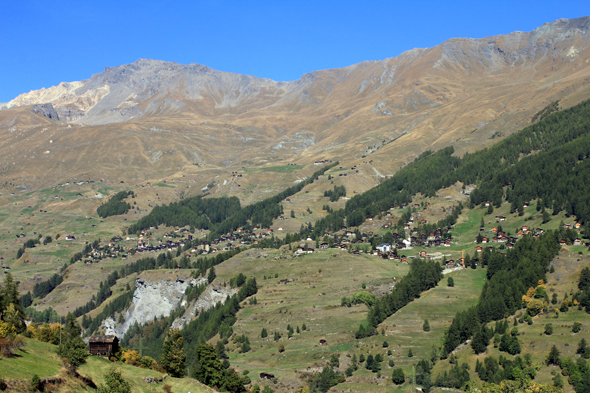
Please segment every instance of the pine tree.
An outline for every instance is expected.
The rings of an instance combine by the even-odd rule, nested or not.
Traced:
[[[578,284],[578,288],[582,291],[584,291],[590,288],[590,268],[586,267],[581,271],[580,278]]]
[[[268,336],[268,332],[267,332],[266,328],[263,328],[261,332],[261,338],[266,338]]]
[[[211,345],[205,344],[199,344],[196,350],[196,362],[198,366],[193,373],[193,377],[202,383],[209,386],[220,386],[223,378],[223,367],[221,362],[218,358],[214,349]]]
[[[475,334],[473,339],[471,343],[471,346],[475,353],[475,354],[479,354],[485,352],[487,348],[488,343],[482,331],[482,329],[478,329],[478,330]]]
[[[588,359],[590,356],[590,346],[589,348],[587,342],[584,338],[579,342],[576,353],[581,355],[583,358]]]
[[[405,376],[402,368],[397,368],[393,370],[392,375],[392,380],[395,384],[400,385],[404,383],[405,381]]]
[[[212,283],[215,279],[216,277],[215,268],[213,267],[211,267],[208,274],[208,283]]]
[[[88,349],[81,336],[81,329],[77,322],[75,317],[70,313],[67,317],[67,322],[62,335],[62,343],[58,346],[57,351],[58,354],[61,358],[66,360],[69,368],[75,370],[82,364],[86,362],[86,358],[90,355]]]
[[[554,386],[560,389],[562,389],[564,385],[564,383],[560,373],[557,373],[553,379],[553,382]]]
[[[338,368],[340,364],[339,361],[339,355],[335,353],[331,355],[330,363],[330,367],[334,368]]]
[[[429,319],[425,319],[423,325],[423,331],[428,332],[430,331],[430,326],[428,320]]]
[[[167,373],[174,377],[181,378],[185,376],[186,356],[183,349],[183,338],[179,329],[170,329],[167,333],[163,346],[160,361],[161,365]]]
[[[0,290],[0,315],[2,315],[12,303],[15,312],[12,313],[11,321],[10,321],[17,333],[21,333],[25,331],[26,327],[25,322],[26,314],[21,304],[20,298],[16,284],[14,283],[12,275],[9,272],[5,277],[4,283]]]
[[[556,346],[554,345],[553,345],[547,357],[546,361],[547,365],[559,365],[560,361],[560,353]]]

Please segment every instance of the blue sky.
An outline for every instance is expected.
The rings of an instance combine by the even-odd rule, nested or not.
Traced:
[[[20,0],[3,2],[0,17],[0,102],[7,102],[22,93],[71,81],[86,79],[108,67],[129,63],[141,58],[203,64],[215,69],[280,80],[295,80],[305,73],[320,69],[343,67],[366,60],[376,60],[396,56],[406,50],[418,47],[432,47],[452,37],[477,38],[519,31],[530,31],[544,23],[560,18],[572,18],[590,15],[590,2],[586,0],[551,1],[535,0],[482,2],[478,1],[288,1],[181,1],[126,1],[94,0],[59,1]]]

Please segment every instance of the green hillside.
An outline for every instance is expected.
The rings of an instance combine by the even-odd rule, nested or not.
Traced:
[[[50,389],[57,392],[91,392],[96,390],[66,372],[62,365],[60,360],[56,353],[57,346],[32,339],[23,338],[24,346],[18,350],[12,358],[0,358],[1,378],[15,388],[10,388],[6,391],[22,392],[30,390],[30,382],[34,374],[42,378],[62,377],[63,381]],[[97,385],[105,384],[104,375],[113,368],[120,371],[124,379],[132,385],[132,392],[136,393],[145,392],[164,391],[164,385],[169,385],[172,391],[211,392],[212,390],[189,378],[179,378],[167,377],[163,383],[149,384],[145,381],[145,377],[162,378],[164,374],[154,371],[120,363],[113,363],[105,359],[91,356],[87,359],[87,363],[81,366],[78,372],[83,376],[89,378]]]
[[[581,338],[589,339],[590,285],[579,283],[580,273],[589,265],[588,232],[589,225],[590,100],[567,110],[554,113],[485,150],[457,157],[452,147],[425,153],[379,185],[361,194],[348,193],[342,183],[333,184],[331,164],[279,194],[243,207],[237,198],[190,197],[160,205],[125,222],[135,209],[104,205],[105,226],[93,218],[52,216],[84,233],[69,243],[34,243],[48,234],[29,234],[26,242],[20,240],[18,260],[9,267],[32,294],[20,298],[38,312],[54,306],[61,315],[73,312],[88,335],[102,331],[101,322],[109,315],[122,322],[133,298],[133,283],[141,273],[153,270],[185,269],[189,278],[208,277],[208,283],[218,288],[237,285],[238,294],[200,313],[180,332],[187,357],[183,369],[212,385],[221,386],[220,378],[254,382],[231,389],[239,392],[258,384],[267,391],[289,392],[310,387],[312,391],[342,390],[383,392],[442,389],[466,389],[506,380],[561,385],[565,391],[583,392],[590,379],[590,367],[576,349]],[[22,389],[35,374],[42,378],[65,375],[53,346],[27,338],[14,357],[0,358],[1,378],[19,381]],[[205,287],[188,290],[172,315],[129,328],[123,344],[160,360],[162,345],[174,322]],[[147,385],[145,377],[161,377],[158,372],[125,364],[115,365],[136,391],[163,391],[163,385]],[[78,371],[99,385],[113,364],[104,359],[90,358]],[[208,391],[191,378],[167,378],[171,391]],[[207,370],[200,355],[204,342],[215,347],[214,371]],[[58,391],[91,391],[70,376]],[[545,358],[554,344],[561,353],[564,362],[551,366]],[[0,301],[2,316],[16,300],[4,294]],[[160,251],[139,248],[145,243],[175,245]],[[17,208],[31,220],[38,204]],[[393,244],[395,251],[372,252],[381,243]],[[125,189],[110,200],[121,202],[124,195],[137,195]],[[291,167],[266,168],[272,172],[291,172]],[[393,382],[400,369],[404,374],[399,387]],[[581,323],[581,331],[573,333],[574,321]],[[46,202],[52,196],[46,191],[39,198]],[[74,198],[61,192],[56,198]]]

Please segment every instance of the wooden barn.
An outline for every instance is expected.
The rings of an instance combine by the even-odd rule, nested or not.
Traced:
[[[104,356],[109,357],[119,351],[119,339],[114,335],[96,335],[89,338],[89,350],[90,354],[98,356]]]

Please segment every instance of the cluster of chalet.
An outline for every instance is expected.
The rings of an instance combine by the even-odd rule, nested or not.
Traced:
[[[522,228],[518,229],[517,234],[518,236],[531,235],[536,238],[537,237],[543,233],[545,231],[541,228],[531,228],[527,226],[523,226]]]
[[[446,246],[450,246],[452,240],[446,229],[439,228],[427,235],[411,236],[406,239],[396,233],[391,234],[395,242],[391,243],[383,243],[365,252],[386,259],[398,260],[402,262],[407,262],[406,256],[398,256],[396,250],[411,249],[416,246],[425,246],[429,247]],[[332,235],[325,233],[324,237],[333,237],[335,241],[332,247],[338,249],[347,250],[354,245],[365,244],[372,244],[371,240],[374,236],[373,232],[362,233],[357,237],[356,233],[346,229],[346,227],[342,227],[344,233]],[[316,250],[306,244],[300,244],[296,251],[297,254],[312,253]],[[326,249],[330,247],[330,243],[323,242],[318,244],[319,249]],[[362,252],[355,248],[351,253],[358,254]],[[309,237],[306,241],[313,241]]]
[[[315,249],[311,246],[309,246],[305,244],[300,244],[297,248],[295,252],[295,254],[309,254],[314,253]]]
[[[318,160],[314,162],[315,165],[319,165],[323,164],[330,163],[333,161],[331,160],[326,159],[324,160]],[[293,164],[291,165],[295,165],[297,164]]]
[[[444,264],[444,268],[448,269],[457,267],[461,267],[465,268],[465,262],[464,258],[460,258],[456,260],[451,259],[445,260]],[[479,263],[479,259],[477,258],[473,258],[472,257],[471,262],[476,264],[477,266]],[[489,248],[492,249],[492,247]]]
[[[565,229],[573,229],[580,230],[582,226],[582,224],[581,223],[577,223],[573,224],[565,223],[564,226]],[[583,243],[581,239],[577,238],[572,241],[572,245],[583,245],[587,247],[590,247],[590,242]],[[567,240],[563,239],[560,240],[560,245],[565,246],[563,245],[567,245]]]

